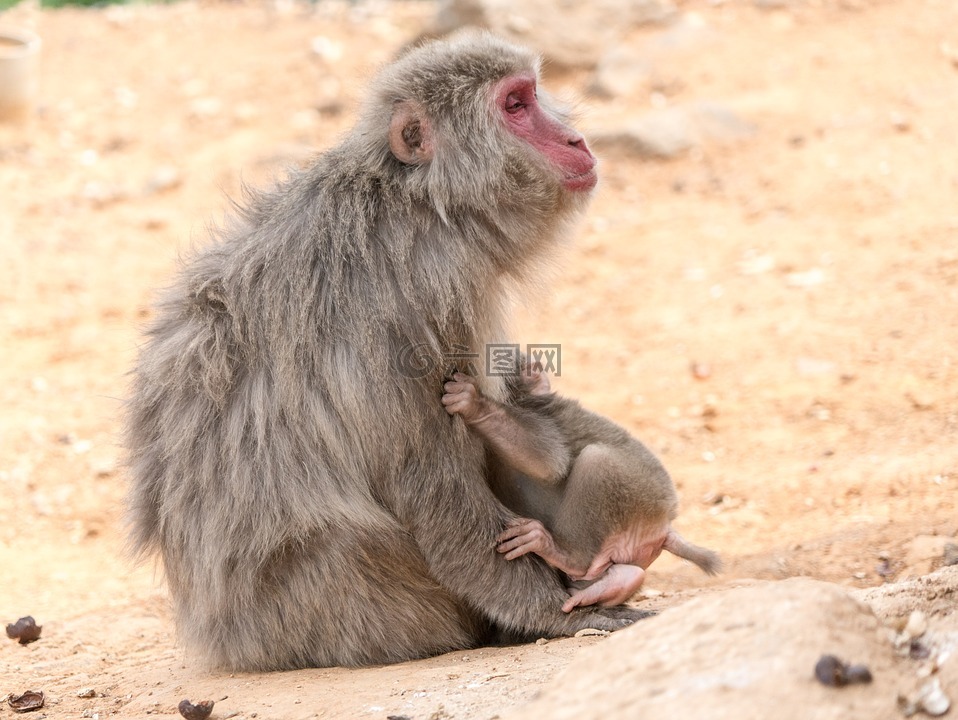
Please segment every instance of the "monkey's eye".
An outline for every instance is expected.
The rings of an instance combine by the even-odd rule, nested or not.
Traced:
[[[518,112],[523,108],[527,106],[518,93],[510,93],[507,97],[505,103],[505,109],[507,113],[514,114]]]

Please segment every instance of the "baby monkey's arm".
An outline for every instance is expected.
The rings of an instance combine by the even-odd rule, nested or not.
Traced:
[[[589,567],[576,565],[570,555],[561,548],[541,522],[527,518],[515,518],[497,538],[497,551],[504,554],[507,560],[513,560],[530,552],[536,554],[552,567],[562,571],[571,578],[576,579],[584,576]]]
[[[493,454],[509,467],[535,481],[550,485],[557,483],[567,474],[571,454],[554,423],[540,414],[531,413],[488,399],[481,394],[475,379],[463,373],[455,373],[452,380],[445,383],[442,403],[450,415],[459,415],[473,431],[479,435]]]

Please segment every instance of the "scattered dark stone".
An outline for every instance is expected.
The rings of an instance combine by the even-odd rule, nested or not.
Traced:
[[[44,695],[42,691],[29,690],[19,695],[7,697],[8,704],[14,711],[20,713],[32,711],[42,708],[44,704]]]
[[[387,720],[411,720],[413,719],[406,715],[389,715],[388,717],[387,715]]]
[[[930,649],[926,646],[917,638],[910,640],[909,647],[909,657],[916,660],[927,659],[931,654]]]
[[[32,616],[27,616],[21,618],[14,623],[6,625],[6,633],[9,638],[18,640],[20,644],[27,644],[35,641],[39,639],[41,634],[42,626],[38,626]]]
[[[844,667],[840,660],[834,656],[830,655],[825,655],[820,658],[816,664],[815,669],[815,675],[819,682],[825,685],[835,687],[845,685],[845,680]]]
[[[894,576],[895,573],[888,558],[883,558],[876,567],[876,573],[885,580],[887,580]]]
[[[191,703],[187,698],[179,702],[178,709],[181,715],[188,720],[206,720],[210,715],[214,705],[214,701],[210,700],[201,701],[195,704]]]
[[[870,671],[865,665],[847,665],[833,655],[823,655],[815,665],[815,676],[818,681],[827,686],[834,687],[842,687],[849,684],[860,683],[869,683],[873,680]]]
[[[866,684],[872,682],[873,678],[871,673],[868,667],[862,664],[854,664],[856,665],[851,665],[846,668],[846,676],[848,684],[859,683]]]
[[[948,543],[944,546],[943,557],[943,566],[951,566],[958,565],[958,544],[954,543]]]

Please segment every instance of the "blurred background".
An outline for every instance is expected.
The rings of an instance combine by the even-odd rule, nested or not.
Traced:
[[[80,6],[0,0],[0,28],[36,33],[41,43],[28,68],[35,81],[0,124],[0,487],[6,510],[0,525],[0,610],[9,621],[29,613],[51,619],[154,618],[149,632],[169,647],[164,587],[153,567],[134,568],[122,555],[121,503],[125,485],[116,431],[127,378],[155,290],[168,281],[180,256],[205,240],[244,182],[261,185],[333,144],[351,124],[369,76],[409,43],[472,24],[489,27],[544,54],[544,86],[575,108],[579,125],[602,162],[600,186],[589,214],[570,240],[550,287],[523,307],[515,333],[518,342],[562,344],[560,391],[619,421],[660,455],[682,495],[678,527],[689,540],[720,550],[728,571],[715,580],[665,556],[649,572],[648,596],[744,580],[809,575],[851,587],[874,586],[958,562],[958,149],[953,116],[958,103],[958,3],[948,0],[433,1],[196,1]],[[18,41],[0,35],[0,63],[22,54]],[[0,96],[13,82],[0,66]]]

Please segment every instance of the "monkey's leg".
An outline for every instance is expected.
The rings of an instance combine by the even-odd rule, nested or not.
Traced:
[[[619,472],[616,451],[604,445],[592,444],[584,448],[577,457],[573,464],[566,482],[565,491],[555,521],[555,533],[569,543],[571,539],[578,539],[579,544],[587,544],[591,547],[598,547],[607,538],[595,537],[594,512],[603,512],[602,508],[596,506],[597,502],[592,486],[596,477],[609,477]],[[610,564],[595,580],[591,585],[572,583],[578,591],[564,604],[564,610],[596,603],[607,606],[595,610],[613,617],[623,617],[638,620],[653,614],[646,611],[621,606],[642,584],[645,573],[641,567],[622,564]],[[593,566],[602,560],[597,556],[590,565],[588,577],[592,577]],[[591,515],[583,512],[583,508],[590,508]]]
[[[563,611],[569,611],[576,607],[591,605],[612,606],[620,605],[634,595],[641,586],[645,577],[645,572],[642,568],[632,565],[614,564],[601,577],[587,585],[579,586],[575,583],[576,591],[566,602],[563,607]]]
[[[237,587],[219,597],[219,607],[186,620],[186,631],[207,643],[206,650],[216,666],[247,670],[275,670],[305,667],[350,666],[398,662],[478,645],[487,638],[488,624],[452,597],[432,578],[414,541],[395,520],[374,506],[356,510],[349,519],[330,518],[331,524],[301,542],[290,543],[273,554],[251,587]]]
[[[630,624],[643,619],[657,615],[657,611],[651,610],[645,610],[624,605],[616,605],[618,606],[602,607],[595,608],[595,612],[603,616],[616,619],[628,620]]]

